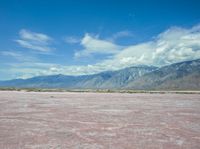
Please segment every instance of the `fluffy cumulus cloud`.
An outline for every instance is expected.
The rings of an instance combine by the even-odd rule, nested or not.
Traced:
[[[156,42],[154,43],[155,45],[155,51],[154,51],[152,59],[153,59],[153,64],[158,65],[164,65],[173,63],[187,60],[196,59],[200,58],[200,25],[198,26],[196,26],[190,29],[187,29],[175,27],[171,28],[164,32],[160,34],[157,38]]]
[[[99,37],[94,37],[89,34],[85,34],[85,35],[82,39],[80,44],[85,48],[82,50],[77,51],[75,54],[75,56],[76,58],[81,57],[89,56],[91,54],[115,54],[119,52],[122,47],[123,46],[120,46],[108,41],[97,38]]]
[[[173,27],[160,34],[152,41],[147,42],[138,44],[136,45],[129,46],[125,48],[119,53],[115,55],[113,61],[118,61],[120,65],[121,64],[132,65],[136,65],[140,64],[151,65],[161,66],[182,61],[196,59],[200,58],[200,26],[195,26],[194,28],[188,29],[177,27]]]
[[[114,68],[118,69],[129,66],[138,65],[149,65],[162,66],[182,61],[196,59],[200,58],[200,24],[189,29],[182,28],[178,27],[173,27],[163,32],[157,36],[154,40],[134,45],[131,45],[124,47],[105,40],[101,40],[93,37],[88,34],[85,35],[81,42],[81,43],[85,49],[74,54],[78,56],[86,56],[89,54],[98,53],[111,54],[113,55],[111,59],[104,60],[92,67],[98,67],[102,66],[106,69]]]
[[[54,49],[50,47],[52,40],[52,38],[46,35],[45,34],[32,32],[24,29],[22,29],[21,31],[20,29],[19,35],[19,39],[15,40],[19,45],[25,48],[34,50],[42,52],[49,52],[53,50]]]

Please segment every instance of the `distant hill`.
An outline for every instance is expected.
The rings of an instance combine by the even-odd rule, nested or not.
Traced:
[[[155,90],[161,90],[163,89],[168,90],[177,89],[192,90],[196,90],[200,89],[200,60],[194,60],[192,61],[187,61],[174,64],[166,66],[159,68],[152,66],[139,66],[131,67],[123,69],[116,71],[108,71],[96,74],[90,75],[73,76],[61,75],[40,76],[27,79],[18,79],[6,81],[0,81],[0,87],[7,87],[30,88],[55,88],[78,89],[126,89]]]

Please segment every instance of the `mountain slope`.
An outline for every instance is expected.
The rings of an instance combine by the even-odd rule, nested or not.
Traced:
[[[166,66],[151,72],[140,77],[133,81],[129,82],[125,88],[130,89],[178,89],[200,89],[200,60],[194,60],[192,61],[187,61],[174,64]]]
[[[107,88],[111,89],[116,88],[120,88],[126,85],[128,82],[133,80],[139,77],[156,69],[158,69],[156,67],[144,66],[140,66],[136,67],[132,67],[123,69],[116,71],[109,71],[91,75],[73,76],[59,75],[43,76],[35,77],[28,79],[20,79],[0,82],[0,86],[5,87],[22,87],[41,88],[57,88],[82,89],[107,89]]]
[[[130,89],[153,90],[162,90],[160,89],[167,90],[177,89],[184,90],[200,90],[200,58],[199,60],[187,61],[174,64],[166,66],[160,68],[147,66],[143,66],[131,67],[123,69],[116,71],[109,71],[91,75],[73,76],[59,75],[43,76],[35,77],[28,79],[19,79],[7,81],[0,81],[0,87],[13,87],[44,88],[56,88],[79,89]]]
[[[127,85],[127,83],[128,83],[138,78],[139,77],[143,76],[143,75],[153,71],[157,69],[157,67],[149,66],[139,66],[137,67],[131,67],[120,70],[115,72],[112,76],[112,77],[102,84],[101,88],[112,88],[110,89],[114,88],[119,89]]]

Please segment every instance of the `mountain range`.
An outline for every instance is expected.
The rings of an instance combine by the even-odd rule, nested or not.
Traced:
[[[60,75],[40,76],[27,79],[17,79],[5,81],[0,81],[0,87],[7,87],[30,88],[55,88],[78,89],[124,89],[147,90],[175,90],[173,89],[182,90],[200,90],[200,59],[196,60],[186,61],[173,64],[162,67],[146,66],[145,65],[129,67],[127,68],[115,71],[106,71],[101,73],[89,75],[72,76],[59,74]]]

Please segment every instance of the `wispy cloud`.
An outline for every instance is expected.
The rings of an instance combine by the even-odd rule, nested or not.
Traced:
[[[125,30],[123,31],[121,31],[114,34],[109,38],[112,42],[113,41],[120,38],[127,37],[132,37],[134,35],[131,31]]]
[[[26,55],[20,52],[10,51],[12,50],[8,51],[1,51],[0,54],[1,55],[13,58],[17,60],[17,61],[24,62],[34,62],[39,60],[35,57],[31,56],[30,56],[26,54]]]
[[[40,33],[36,33],[23,29],[21,30],[20,30],[19,34],[22,39],[27,40],[36,41],[41,42],[45,42],[46,43],[52,40],[52,38],[44,34]]]
[[[81,40],[80,38],[71,36],[68,36],[64,38],[64,40],[66,43],[73,44],[79,43]]]
[[[25,48],[34,50],[42,52],[49,52],[53,50],[54,48],[51,47],[51,44],[53,40],[52,38],[46,35],[45,34],[32,32],[24,29],[22,29],[21,31],[20,29],[19,35],[19,39],[15,40],[19,45]]]

